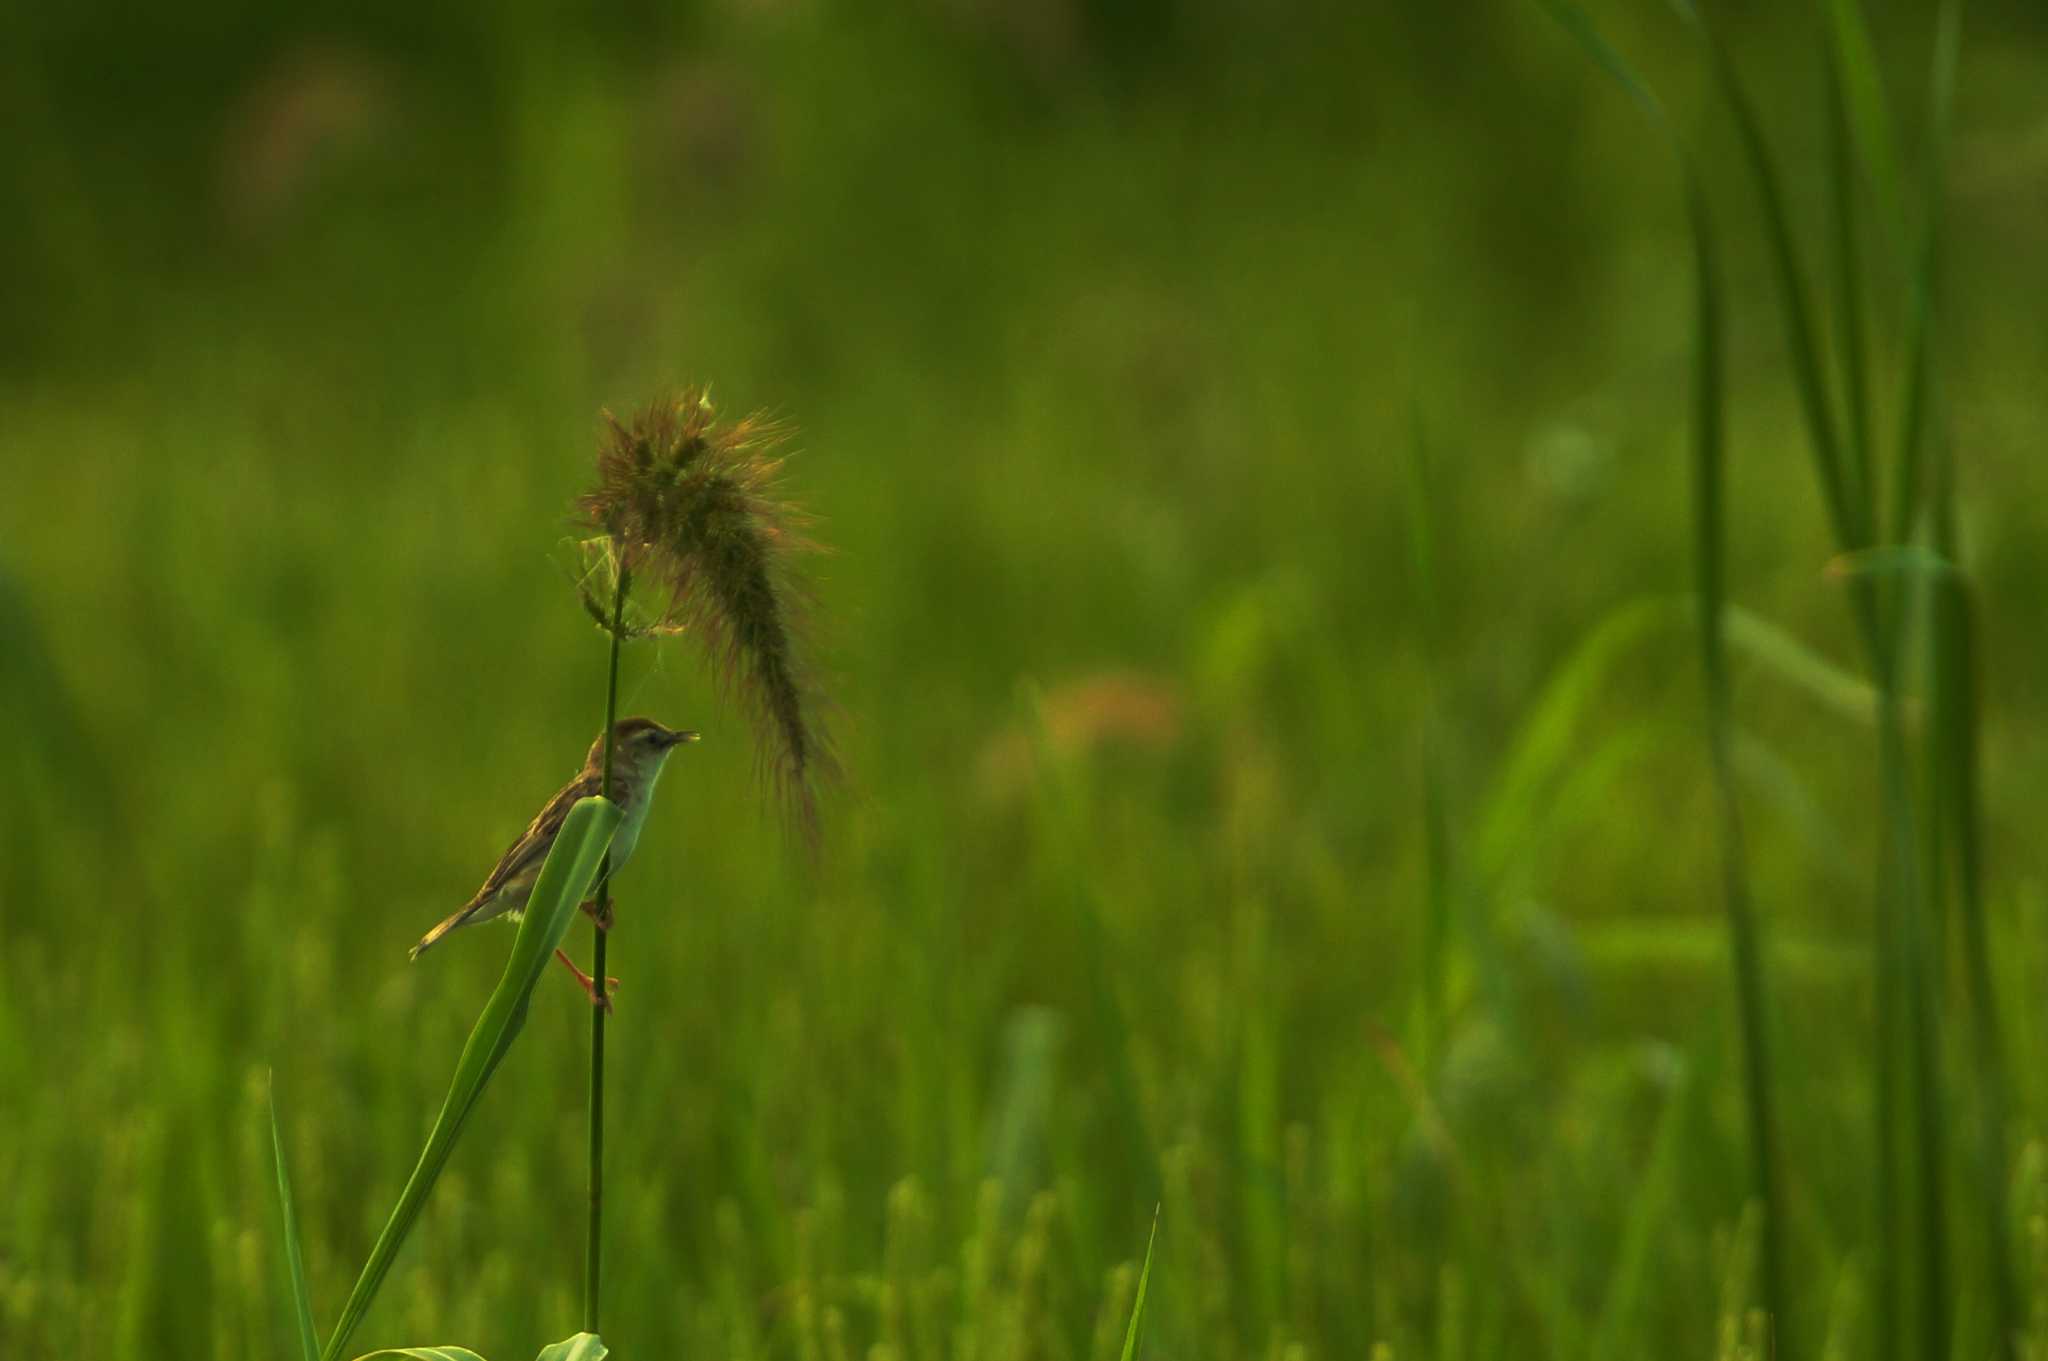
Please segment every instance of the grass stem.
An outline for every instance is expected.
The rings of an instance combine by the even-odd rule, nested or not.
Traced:
[[[583,1319],[584,1332],[599,1333],[600,1329],[603,1188],[605,1008],[593,1005],[590,1054],[590,1090],[588,1106],[588,1200]],[[611,794],[613,751],[610,736],[615,725],[625,604],[631,576],[623,566],[618,569],[609,640],[609,657],[604,726],[605,740],[600,790],[607,799]],[[608,932],[602,927],[609,904],[609,880],[611,858],[608,850],[598,871],[594,894],[596,913],[593,925],[594,955],[592,974],[598,988],[606,987]]]

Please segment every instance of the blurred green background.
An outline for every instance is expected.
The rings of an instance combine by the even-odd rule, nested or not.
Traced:
[[[108,1358],[282,1355],[288,1338],[262,1092],[274,1067],[320,1321],[330,1320],[407,1172],[511,935],[482,930],[413,966],[404,950],[460,901],[585,749],[601,718],[604,651],[569,584],[570,503],[589,478],[598,417],[701,379],[731,414],[771,407],[800,427],[790,490],[820,516],[819,658],[849,779],[826,800],[824,854],[808,866],[757,797],[744,723],[715,700],[689,639],[629,653],[624,707],[706,731],[671,772],[618,894],[606,1337],[622,1356],[1114,1357],[1155,1204],[1163,1205],[1147,1344],[1158,1357],[1734,1355],[1754,1293],[1738,1065],[1695,651],[1684,443],[1691,317],[1685,222],[1667,149],[1540,8],[924,0],[904,8],[745,0],[671,7],[202,4],[16,7],[0,33],[0,1006],[0,1356]],[[1661,6],[1607,4],[1596,17],[1668,96],[1702,159],[1730,258],[1732,598],[1809,649],[1813,684],[1778,650],[1738,650],[1735,695],[1756,896],[1767,934],[1798,1338],[1866,1351],[1873,1328],[1871,919],[1878,812],[1868,701],[1799,430],[1753,198],[1688,31]],[[2048,370],[2048,22],[2015,3],[1970,6],[1950,159],[1938,370],[1981,629],[1989,899],[2012,1079],[2010,1235],[2038,1346],[2048,1294],[2041,1012],[2048,715],[2042,377]],[[553,977],[358,1343],[459,1342],[503,1358],[574,1331],[581,1274],[585,1005]],[[1723,16],[1809,241],[1821,239],[1822,28],[1806,6],[1748,6]],[[1963,1009],[1944,1009],[1959,1355],[1988,1355]],[[1932,20],[1924,6],[1873,4],[1872,23],[1905,146],[1919,146]],[[1445,941],[1442,1006],[1423,987],[1433,932]],[[1872,317],[1878,358],[1898,353],[1895,305]],[[1872,233],[1872,296],[1903,296]]]

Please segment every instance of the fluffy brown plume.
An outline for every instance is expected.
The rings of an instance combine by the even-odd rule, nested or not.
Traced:
[[[680,396],[648,406],[624,424],[609,412],[597,459],[598,485],[577,502],[584,521],[609,537],[619,567],[666,593],[660,625],[682,628],[702,640],[721,694],[744,710],[755,729],[760,765],[779,801],[809,842],[816,843],[818,783],[836,767],[818,716],[819,701],[804,667],[806,602],[791,561],[818,546],[802,533],[809,519],[777,494],[787,428],[757,413],[721,426],[704,390],[687,388]]]

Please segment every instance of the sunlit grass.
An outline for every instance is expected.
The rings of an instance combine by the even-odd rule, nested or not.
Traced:
[[[260,299],[168,318],[120,383],[54,381],[2,397],[20,499],[0,590],[0,692],[18,728],[0,857],[0,1089],[21,1094],[0,1144],[0,1353],[115,1357],[284,1354],[293,1335],[261,1074],[274,1066],[310,1295],[338,1306],[397,1197],[499,959],[484,948],[425,978],[402,959],[588,740],[594,653],[543,542],[508,546],[505,525],[554,525],[584,470],[590,411],[682,370],[729,373],[730,397],[803,412],[805,492],[842,550],[823,575],[852,780],[813,868],[751,804],[747,745],[688,662],[629,657],[621,692],[708,733],[689,779],[672,777],[627,881],[607,1139],[605,1334],[618,1354],[830,1358],[1217,1356],[1731,1356],[1759,1338],[1766,1234],[1780,1228],[1800,1355],[1870,1355],[1884,1324],[1941,1331],[1923,1285],[1884,1288],[1884,1253],[1922,1272],[1909,1214],[1944,1218],[1958,1357],[2043,1320],[2040,1041],[1990,1004],[2034,995],[2048,956],[2027,826],[2038,734],[2024,469],[1921,431],[1999,380],[1958,369],[1946,312],[1923,301],[1919,224],[1889,225],[1894,203],[1940,182],[1902,105],[1886,110],[1848,6],[1832,7],[1842,126],[1764,124],[1823,266],[1805,271],[1819,380],[1843,395],[1839,499],[1800,461],[1800,393],[1777,358],[1779,274],[1725,108],[1686,104],[1724,253],[1721,530],[1694,537],[1686,452],[1715,386],[1697,369],[1684,210],[1663,162],[1568,44],[1530,25],[1548,91],[1586,89],[1585,142],[1637,158],[1601,168],[1619,299],[1572,293],[1540,319],[1556,352],[1452,351],[1472,331],[1524,339],[1521,267],[1433,225],[1448,198],[1429,155],[1308,152],[1174,124],[1013,146],[1037,183],[912,194],[905,154],[859,160],[816,129],[817,178],[756,186],[773,223],[864,209],[886,246],[669,217],[703,255],[623,229],[551,267],[521,265],[576,218],[516,210],[473,298],[396,338],[359,297],[323,344]],[[377,1336],[460,1339],[486,1357],[529,1356],[579,1317],[587,1022],[573,989],[548,990],[378,1298]],[[1912,860],[1952,895],[1912,953],[1939,1063],[1919,1070],[1910,1033],[1876,1042],[1871,888],[1885,836],[1879,744],[1911,768]],[[577,184],[580,149],[644,126],[618,89],[565,76],[521,104],[513,194]],[[1870,1106],[1884,1064],[1909,1110],[1944,1122],[1934,1179],[1903,1174],[1893,1214],[1873,1213],[1879,1135],[1931,1143]],[[1784,1209],[1761,1215],[1739,1022],[1771,1038]],[[1730,968],[1721,816],[1739,800],[1764,1000],[1742,1001]],[[1915,538],[1960,575],[1892,565],[1826,578],[1831,552]],[[1769,113],[1827,111],[1816,46],[1798,84],[1737,64]],[[1895,684],[1864,663],[1854,600],[1897,598]],[[1400,181],[1399,210],[1369,222],[1331,186],[1376,173]],[[1644,59],[1679,91],[1706,69],[1674,23]],[[38,795],[57,771],[111,795],[103,824]],[[1531,455],[1536,423],[1569,425],[1570,468]],[[1853,362],[1819,335],[1863,326],[1872,344]],[[1429,434],[1426,479],[1406,467],[1417,407]],[[1830,543],[1834,500],[1871,532]],[[1426,308],[1400,293],[1427,244]],[[1392,377],[1402,327],[1426,354]],[[660,362],[588,357],[634,340]]]

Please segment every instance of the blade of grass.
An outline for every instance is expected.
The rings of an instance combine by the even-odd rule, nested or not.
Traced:
[[[1945,1163],[1939,1050],[1934,986],[1926,962],[1933,948],[1927,925],[1929,898],[1915,854],[1914,821],[1903,723],[1894,692],[1887,689],[1880,717],[1880,761],[1886,821],[1884,878],[1897,938],[1895,947],[1912,1083],[1918,1211],[1914,1237],[1919,1247],[1920,1356],[1938,1358],[1947,1353],[1950,1302],[1946,1252]]]
[[[1546,6],[1650,115],[1668,141],[1679,166],[1693,254],[1695,311],[1691,432],[1698,638],[1707,702],[1707,725],[1722,862],[1723,897],[1741,1028],[1751,1178],[1762,1213],[1760,1246],[1763,1302],[1780,1358],[1795,1355],[1797,1334],[1789,1317],[1783,1244],[1786,1219],[1777,1159],[1765,971],[1750,890],[1732,747],[1726,644],[1725,537],[1723,520],[1724,424],[1723,310],[1716,239],[1703,182],[1682,138],[1646,86],[1576,8],[1554,0]],[[1799,270],[1763,141],[1716,40],[1707,38],[1730,99],[1735,102],[1773,221],[1773,235],[1795,335],[1795,365],[1801,372],[1822,484],[1841,534],[1855,529],[1822,380],[1799,284]]]
[[[421,1347],[382,1349],[359,1357],[355,1361],[372,1361],[384,1357],[400,1357],[409,1358],[413,1361],[485,1361],[480,1355],[468,1349],[454,1346]]]
[[[1422,617],[1425,708],[1422,735],[1423,826],[1425,882],[1421,950],[1422,968],[1417,990],[1418,1030],[1416,1049],[1418,1063],[1429,1072],[1439,1048],[1445,1015],[1448,961],[1452,932],[1451,853],[1438,687],[1441,662],[1441,620],[1437,591],[1436,519],[1428,444],[1419,408],[1413,411],[1409,488],[1411,556]]]
[[[2008,1102],[2003,1040],[1990,955],[1983,887],[1981,824],[1978,806],[1979,718],[1976,695],[1975,605],[1968,579],[1957,572],[1943,577],[1935,595],[1931,644],[1934,650],[1931,736],[1934,744],[1936,813],[1953,866],[1970,999],[1972,1043],[1980,1105],[1979,1187],[1983,1202],[1986,1262],[1997,1355],[2016,1356],[2021,1325],[2009,1237],[2005,1136]],[[1933,521],[1936,551],[1951,560],[1957,551],[1953,453],[1944,447],[1938,456]]]
[[[1898,1357],[1907,1343],[1900,1320],[1906,1244],[1917,1244],[1918,1354],[1938,1358],[1948,1345],[1948,1286],[1938,1015],[1927,958],[1927,896],[1915,855],[1915,826],[1908,753],[1898,692],[1898,637],[1886,623],[1871,576],[1851,578],[1850,602],[1880,692],[1879,755],[1882,795],[1879,901],[1873,936],[1877,984],[1876,1067],[1877,1206],[1879,1246],[1879,1340],[1884,1355]],[[1734,116],[1750,172],[1757,185],[1776,267],[1795,383],[1838,541],[1845,552],[1867,547],[1872,526],[1844,496],[1840,449],[1808,306],[1805,274],[1799,262],[1776,169],[1756,114],[1716,33],[1691,9],[1714,77]],[[1899,1150],[1895,1133],[1904,1087],[1896,1070],[1898,1049],[1906,1054],[1918,1198],[1910,1225],[1898,1193]]]
[[[1143,1319],[1158,1225],[1158,1210],[1155,1206],[1155,1214],[1133,1302],[1132,1312],[1121,1353],[1121,1361],[1133,1361],[1136,1355],[1141,1326]]]
[[[1826,45],[1824,64],[1828,98],[1827,177],[1834,246],[1836,334],[1846,410],[1847,456],[1844,487],[1856,519],[1859,541],[1869,543],[1874,531],[1877,489],[1874,483],[1869,406],[1869,383],[1863,302],[1864,285],[1851,145],[1850,116],[1841,55],[1833,45]]]
[[[1681,6],[1701,39],[1716,86],[1733,114],[1743,154],[1762,206],[1769,249],[1781,302],[1793,377],[1823,497],[1837,541],[1845,550],[1865,546],[1867,535],[1859,531],[1858,513],[1846,486],[1840,440],[1827,384],[1817,329],[1812,316],[1808,280],[1791,227],[1780,176],[1756,110],[1738,78],[1732,60],[1716,30],[1691,6]]]
[[[1741,1026],[1752,1180],[1763,1215],[1760,1245],[1763,1301],[1780,1358],[1796,1353],[1783,1246],[1786,1218],[1778,1170],[1765,972],[1748,877],[1744,833],[1733,763],[1731,704],[1726,657],[1725,536],[1723,513],[1724,454],[1722,313],[1717,254],[1703,189],[1689,168],[1686,178],[1688,210],[1695,255],[1695,355],[1693,428],[1695,533],[1701,660],[1706,689],[1708,734],[1722,862],[1722,885]]]
[[[290,1184],[277,1114],[273,1075],[267,1097],[272,1148],[275,1164],[287,1263],[302,1361],[316,1361],[319,1355],[317,1331],[314,1323]]]
[[[364,1317],[454,1149],[465,1122],[523,1026],[531,994],[572,921],[621,820],[620,808],[603,798],[584,798],[572,807],[550,851],[530,897],[503,974],[464,1047],[446,1099],[413,1172],[365,1264],[323,1353],[323,1361],[335,1361]]]
[[[1883,834],[1880,847],[1879,902],[1874,943],[1879,990],[1877,1090],[1880,1252],[1879,1346],[1894,1357],[1903,1345],[1902,1257],[1908,1241],[1919,1245],[1918,1315],[1921,1355],[1939,1356],[1949,1337],[1950,1299],[1946,1258],[1945,1145],[1939,1026],[1940,867],[1942,854],[1939,769],[1931,771],[1930,819],[1923,827],[1916,816],[1903,706],[1895,681],[1887,677],[1879,688],[1878,726]],[[1903,544],[1843,554],[1830,564],[1830,575],[1858,584],[1896,579],[1895,598],[1913,599],[1912,589],[1932,583],[1937,596],[1961,578],[1951,559],[1938,550]],[[1892,1054],[1903,1048],[1910,1066],[1913,1130],[1911,1175],[1917,1187],[1916,1222],[1906,1215],[1896,1190],[1904,1154],[1893,1131],[1902,1090]]]
[[[1927,139],[1920,192],[1922,220],[1910,277],[1904,356],[1905,381],[1897,437],[1898,474],[1895,478],[1891,533],[1895,542],[1908,539],[1918,510],[1924,457],[1925,415],[1932,360],[1931,337],[1945,177],[1945,155],[1960,34],[1961,6],[1956,0],[1944,0],[1938,11],[1930,84]]]
[[[1860,0],[1825,0],[1833,60],[1841,79],[1839,94],[1856,151],[1871,178],[1878,201],[1880,219],[1891,232],[1903,226],[1904,199],[1895,150],[1897,144],[1866,17]]]

